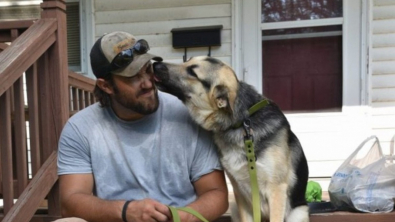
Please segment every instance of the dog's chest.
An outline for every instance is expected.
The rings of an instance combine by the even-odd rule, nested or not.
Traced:
[[[220,158],[222,165],[229,175],[230,173],[234,179],[240,182],[244,181],[247,182],[249,181],[248,167],[247,156],[246,158],[244,139],[242,135],[233,134],[229,136],[219,135],[216,136],[216,143],[218,147],[221,154]],[[262,174],[266,174],[264,170],[270,168],[268,165],[267,167],[264,161],[265,157],[261,156],[255,165],[258,167],[258,171]]]

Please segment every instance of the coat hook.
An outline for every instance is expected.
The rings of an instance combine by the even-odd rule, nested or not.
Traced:
[[[184,48],[184,51],[183,62],[186,62],[187,58],[187,48]]]

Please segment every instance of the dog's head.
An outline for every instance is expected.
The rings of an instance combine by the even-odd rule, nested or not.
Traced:
[[[207,130],[215,130],[218,128],[216,123],[220,122],[224,123],[225,119],[232,116],[238,85],[238,81],[234,72],[229,66],[217,59],[211,57],[202,56],[198,57],[194,57],[182,64],[173,64],[161,62],[154,63],[154,69],[156,84],[160,90],[177,96],[188,108],[195,121]]]

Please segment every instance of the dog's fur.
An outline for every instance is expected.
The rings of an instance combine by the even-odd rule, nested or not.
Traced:
[[[219,60],[209,57],[202,56],[192,58],[183,64],[173,64],[158,62],[154,64],[154,69],[156,84],[160,90],[167,92],[176,96],[186,105],[193,119],[205,129],[214,132],[215,141],[219,149],[221,162],[233,186],[238,212],[232,215],[233,221],[249,222],[253,220],[250,178],[248,173],[246,155],[244,149],[244,138],[245,132],[242,126],[234,129],[234,125],[248,118],[250,118],[255,150],[257,158],[256,162],[261,204],[261,211],[263,219],[273,222],[305,222],[309,221],[308,209],[305,199],[305,193],[308,177],[308,168],[306,159],[301,146],[297,138],[290,128],[288,121],[276,104],[272,101],[265,107],[249,117],[248,109],[252,106],[265,98],[261,95],[251,86],[239,80],[231,68]]]

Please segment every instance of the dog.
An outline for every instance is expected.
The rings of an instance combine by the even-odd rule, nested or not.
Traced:
[[[259,188],[261,213],[262,219],[272,222],[309,222],[309,211],[305,198],[305,194],[308,178],[308,165],[301,145],[297,137],[291,130],[290,125],[283,113],[277,105],[260,94],[251,85],[239,80],[231,67],[217,59],[205,56],[193,57],[182,64],[174,64],[159,62],[153,64],[155,83],[159,90],[166,92],[175,96],[183,102],[196,123],[205,129],[213,132],[215,142],[218,148],[221,163],[233,187],[238,212],[232,212],[232,221],[249,222],[253,221],[252,199],[250,177],[248,171],[244,140],[246,134],[251,133],[255,149],[257,178]],[[268,104],[250,116],[248,109],[262,100],[267,100]],[[247,118],[251,128],[249,132],[241,126]]]

